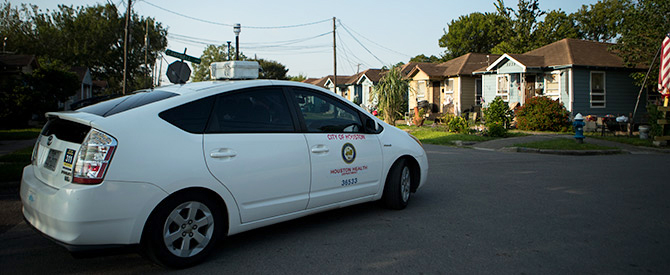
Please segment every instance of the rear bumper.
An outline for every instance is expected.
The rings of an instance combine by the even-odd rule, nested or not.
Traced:
[[[164,191],[154,185],[147,183],[106,181],[98,185],[86,185],[70,184],[58,189],[48,186],[35,177],[33,168],[30,164],[24,168],[20,191],[20,195],[22,202],[22,211],[26,222],[43,234],[72,251],[85,249],[134,244],[139,243],[143,226],[148,216],[156,205],[167,195]]]

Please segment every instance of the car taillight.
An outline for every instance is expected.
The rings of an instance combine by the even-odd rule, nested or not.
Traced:
[[[89,184],[97,184],[103,181],[105,174],[114,152],[117,145],[116,139],[109,135],[94,129],[92,129],[87,135],[79,150],[74,167],[72,183]]]

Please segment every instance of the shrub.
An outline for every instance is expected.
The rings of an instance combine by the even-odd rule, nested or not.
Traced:
[[[569,113],[562,104],[557,100],[553,100],[547,97],[534,97],[530,99],[521,107],[516,112],[517,124],[517,128],[522,130],[541,131],[568,131],[570,124],[569,117]]]
[[[469,131],[469,126],[467,120],[459,116],[457,116],[450,120],[446,123],[448,132],[456,132],[464,134],[467,134]]]
[[[489,105],[488,107],[483,109],[484,118],[486,122],[487,126],[491,123],[498,123],[505,128],[509,127],[510,122],[514,113],[510,110],[507,104],[503,101],[501,97],[496,97]]]
[[[662,114],[658,109],[658,105],[651,103],[647,105],[647,109],[648,123],[650,127],[649,135],[653,137],[662,135],[662,125],[659,125],[657,122],[658,119],[662,119]]]
[[[506,137],[507,135],[507,128],[500,122],[489,122],[485,125],[487,126],[486,135],[492,137]]]

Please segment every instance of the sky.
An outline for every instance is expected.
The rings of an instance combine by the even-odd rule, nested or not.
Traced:
[[[351,75],[369,68],[377,68],[402,62],[408,62],[411,57],[421,54],[438,56],[445,51],[438,46],[438,41],[451,21],[473,12],[495,12],[494,0],[415,0],[409,1],[381,0],[357,1],[349,0],[331,1],[313,0],[309,1],[285,0],[246,1],[207,0],[175,1],[171,0],[132,0],[132,10],[141,16],[154,18],[168,30],[168,49],[183,53],[185,48],[188,54],[199,58],[207,44],[224,44],[230,40],[234,46],[235,37],[232,25],[241,23],[240,50],[245,56],[274,60],[285,65],[290,76],[303,75],[314,79],[333,74],[333,16],[336,20],[337,75]],[[126,12],[127,0],[46,0],[21,1],[10,0],[11,5],[26,3],[37,5],[42,10],[54,10],[60,4],[71,6],[85,6],[109,3],[115,4],[121,14]],[[596,0],[577,1],[573,0],[540,0],[540,8],[546,11],[560,9],[568,13],[576,12],[582,5],[594,4]],[[177,59],[167,56],[162,61],[163,81],[167,81],[164,73],[168,64]],[[516,9],[517,1],[507,0],[505,5]]]

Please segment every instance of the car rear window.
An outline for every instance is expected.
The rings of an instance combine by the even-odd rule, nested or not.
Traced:
[[[151,103],[179,95],[175,93],[157,90],[152,91],[140,91],[130,95],[106,101],[79,109],[77,111],[89,113],[105,117],[126,111],[135,108]]]

